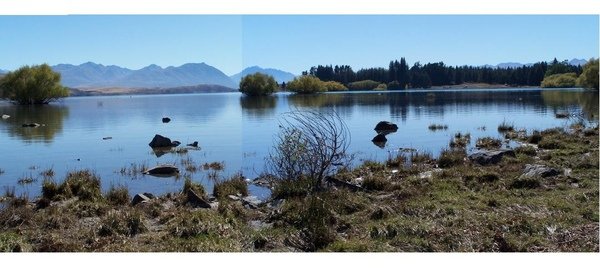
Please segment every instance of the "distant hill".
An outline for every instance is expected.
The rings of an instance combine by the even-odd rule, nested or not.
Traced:
[[[577,65],[581,66],[585,65],[587,62],[587,60],[583,59],[573,59],[568,62],[570,65],[579,66]]]
[[[529,65],[530,64],[525,64],[513,62],[509,62],[505,63],[501,63],[493,67],[502,69],[511,68],[516,68],[521,67],[525,65]]]
[[[249,74],[253,74],[258,72],[269,75],[273,76],[275,80],[279,83],[286,82],[286,83],[294,79],[295,75],[291,73],[276,69],[268,68],[262,68],[258,66],[254,66],[243,69],[243,71],[234,75],[230,76],[231,80],[238,84],[243,76],[245,76]]]
[[[155,88],[169,88],[187,86],[196,86],[200,84],[213,85],[218,85],[230,88],[237,88],[237,86],[229,77],[219,70],[211,66],[204,63],[190,63],[177,67],[172,67],[163,68],[153,64],[138,70],[132,70],[113,65],[107,66],[90,62],[88,62],[80,65],[62,64],[52,66],[53,70],[61,73],[62,82],[66,87],[81,88],[114,87]]]
[[[118,80],[121,79],[134,72],[133,70],[113,65],[107,66],[91,62],[87,62],[80,65],[62,64],[51,66],[54,71],[61,73],[61,80],[62,84],[68,87],[82,87],[105,86],[115,85]]]
[[[495,65],[484,65],[487,67],[504,69],[509,68],[518,68],[524,66],[531,66],[534,64],[532,63],[528,63],[524,64],[515,62],[509,62],[505,63],[500,63],[494,66]],[[584,59],[571,59],[573,60],[568,61],[569,64],[574,66],[581,65],[581,66],[588,62]],[[551,61],[546,61],[549,63],[553,60],[549,60]]]
[[[202,85],[167,88],[134,88],[112,87],[103,88],[85,89],[69,88],[70,92],[70,96],[86,96],[109,95],[140,95],[149,94],[172,94],[195,93],[211,93],[234,92],[238,91],[231,88],[218,85],[210,85],[202,84]]]

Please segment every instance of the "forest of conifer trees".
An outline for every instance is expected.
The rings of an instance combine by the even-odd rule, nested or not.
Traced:
[[[542,61],[534,64],[511,68],[500,68],[485,66],[448,66],[441,62],[423,64],[416,62],[410,68],[404,57],[399,60],[390,61],[388,68],[366,68],[355,71],[349,65],[320,65],[313,67],[308,71],[303,72],[303,75],[313,75],[323,81],[335,81],[346,85],[357,81],[370,80],[388,84],[388,89],[423,88],[429,88],[433,86],[459,85],[465,83],[475,83],[498,84],[513,86],[539,86],[544,77],[549,75],[572,72],[579,76],[582,72],[582,66],[570,65],[566,60],[561,62],[555,59],[550,63]]]

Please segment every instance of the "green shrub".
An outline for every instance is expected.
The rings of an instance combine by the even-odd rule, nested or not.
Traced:
[[[348,88],[352,90],[372,90],[376,88],[380,85],[380,83],[372,80],[361,80],[363,81],[359,81],[353,82],[348,84]]]
[[[239,91],[246,95],[251,96],[255,96],[268,95],[273,93],[278,87],[278,86],[275,80],[272,76],[260,73],[255,73],[244,76],[241,80],[239,86]]]
[[[583,88],[599,90],[599,59],[595,59],[591,58],[583,67],[583,71],[577,80],[577,84]]]
[[[383,83],[380,84],[375,88],[372,90],[387,90],[387,85]]]
[[[403,89],[398,81],[394,80],[394,81],[388,83],[387,85],[387,89],[392,90],[398,90]]]
[[[348,89],[347,87],[340,83],[335,81],[326,81],[328,82],[323,82],[323,84],[325,87],[326,91],[347,91]]]
[[[317,77],[308,75],[297,77],[293,80],[288,83],[286,87],[290,91],[301,94],[306,94],[317,93],[326,91],[326,87],[324,83]]]
[[[571,88],[576,86],[577,82],[577,75],[574,73],[563,73],[561,74],[555,74],[545,77],[541,83],[540,87],[545,88]]]
[[[60,82],[60,74],[55,72],[46,64],[41,65],[27,66],[22,67],[15,71],[7,73],[0,81],[0,99],[6,99],[19,104],[46,104],[69,95],[68,89],[62,86]]]

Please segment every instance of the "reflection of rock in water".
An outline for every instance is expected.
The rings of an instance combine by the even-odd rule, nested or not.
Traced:
[[[371,141],[373,142],[373,144],[382,149],[386,147],[385,146],[387,141],[388,140],[380,142],[375,141]]]
[[[64,118],[69,115],[69,110],[67,106],[53,105],[40,105],[28,106],[13,105],[9,106],[0,106],[0,114],[6,114],[11,116],[5,120],[0,121],[0,124],[7,124],[9,135],[20,138],[25,141],[32,142],[40,141],[50,143],[56,135],[62,131]],[[23,127],[23,124],[29,124],[33,122],[40,124],[40,127]]]
[[[152,152],[157,156],[155,157],[160,157],[170,152],[172,147],[154,147],[156,148],[152,148]]]
[[[386,134],[377,134],[372,140],[373,144],[374,144],[380,148],[384,148],[387,141]]]
[[[276,106],[277,101],[277,97],[273,96],[241,96],[240,99],[240,104],[245,115],[260,117],[271,116],[273,113]]]

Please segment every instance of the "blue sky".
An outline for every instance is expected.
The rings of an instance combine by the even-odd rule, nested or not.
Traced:
[[[107,65],[117,65],[137,70],[152,63],[162,66],[176,66],[190,62],[203,62],[218,68],[229,75],[239,72],[242,68],[255,65],[285,70],[298,74],[317,64],[347,64],[356,69],[367,67],[386,67],[390,60],[405,57],[410,64],[419,61],[423,63],[442,61],[449,65],[477,65],[513,62],[529,63],[542,60],[598,57],[599,43],[599,20],[597,15],[354,15],[299,16],[287,15],[272,16],[236,15],[130,15],[124,16],[101,15],[97,16],[0,16],[0,31],[3,37],[0,43],[0,69],[14,69],[26,64],[37,64],[45,62],[52,64],[64,63],[79,64],[90,61]]]

